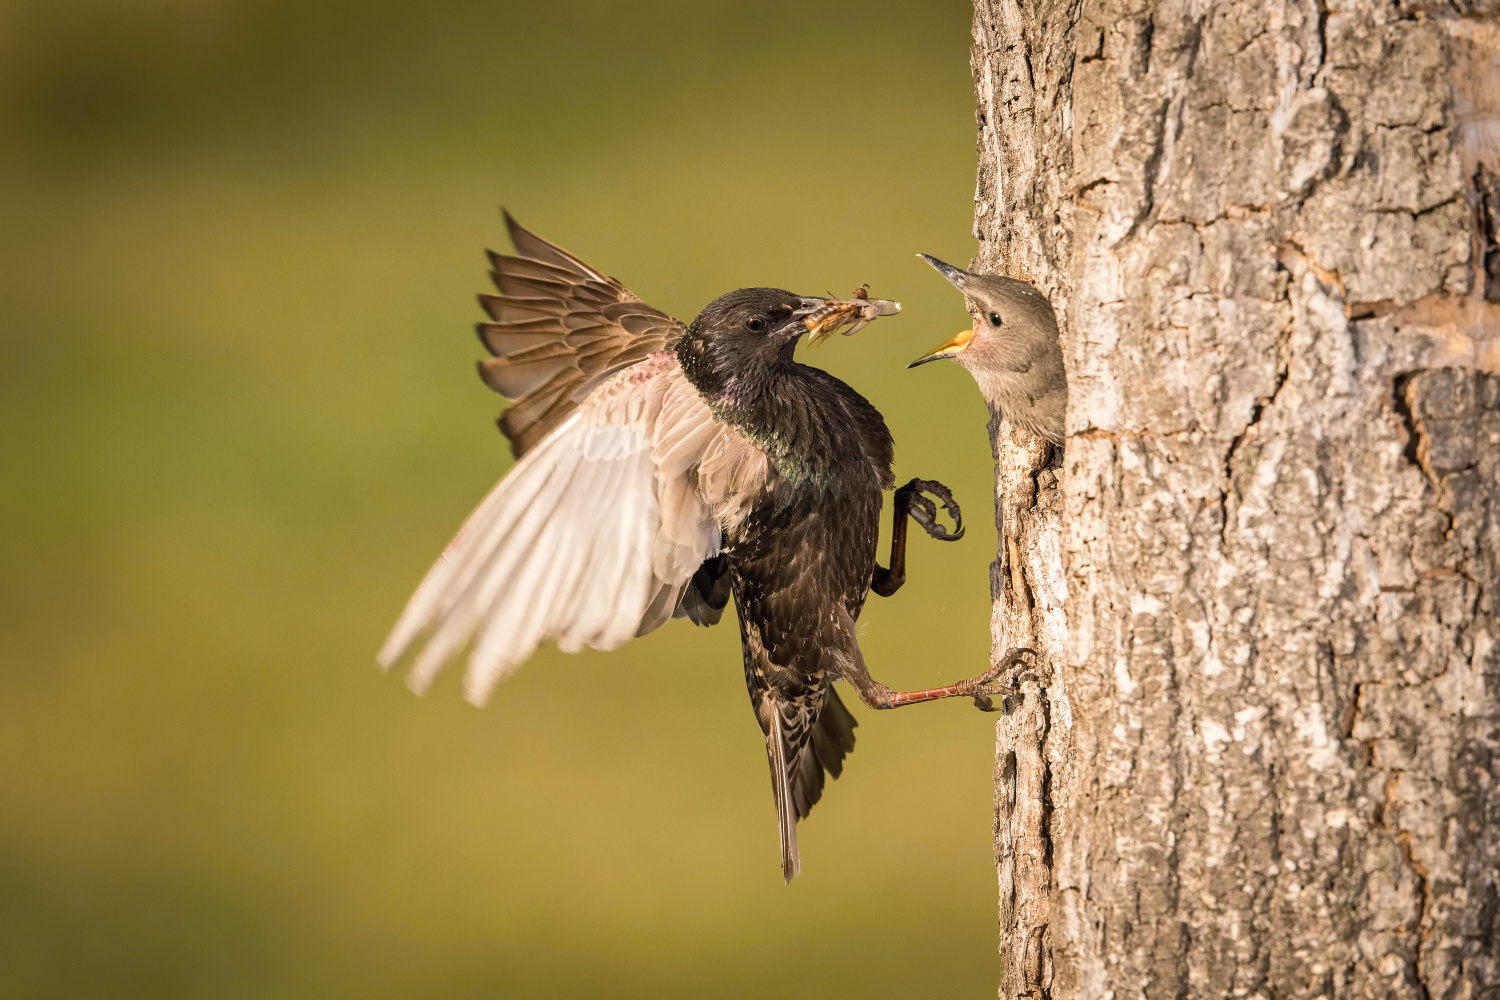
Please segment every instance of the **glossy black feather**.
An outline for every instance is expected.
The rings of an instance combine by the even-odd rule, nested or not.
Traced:
[[[767,452],[768,480],[744,517],[725,527],[722,554],[704,561],[686,588],[675,612],[703,626],[717,623],[732,596],[741,626],[744,674],[755,713],[766,739],[782,833],[784,871],[788,879],[798,871],[795,824],[820,800],[827,774],[837,777],[854,746],[856,722],[831,686],[850,665],[861,663],[855,627],[874,573],[883,491],[892,487],[892,439],[879,413],[854,390],[829,374],[794,362],[795,343],[808,331],[801,318],[824,303],[774,288],[742,289],[711,302],[687,329],[572,255],[522,228],[506,216],[517,256],[490,254],[497,294],[480,296],[489,321],[478,324],[478,335],[493,355],[478,366],[487,385],[516,402],[501,416],[501,426],[519,456],[558,427],[601,379],[660,350],[675,350],[683,372],[715,414]],[[660,622],[672,609],[652,604],[641,627]]]
[[[825,372],[796,363],[792,357],[798,331],[754,333],[746,326],[756,315],[769,319],[768,330],[796,308],[797,297],[775,289],[746,289],[716,301],[696,319],[676,349],[685,373],[709,402],[716,415],[765,448],[774,469],[770,483],[745,520],[726,533],[725,549],[741,630],[746,683],[763,732],[772,737],[771,712],[780,712],[794,814],[803,818],[821,796],[825,771],[837,776],[854,743],[854,720],[830,686],[860,656],[854,624],[866,600],[876,560],[882,493],[893,485],[891,435],[877,410],[849,386]]]

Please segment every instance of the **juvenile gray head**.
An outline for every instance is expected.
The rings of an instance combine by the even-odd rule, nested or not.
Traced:
[[[923,253],[922,257],[962,292],[974,324],[907,366],[912,367],[945,358],[955,360],[971,372],[990,406],[1021,428],[1059,445],[1063,441],[1067,386],[1055,314],[1046,297],[1028,283],[1004,276],[969,273]]]

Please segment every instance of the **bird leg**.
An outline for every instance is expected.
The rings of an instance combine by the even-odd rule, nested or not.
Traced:
[[[985,711],[997,711],[990,699],[991,695],[1016,693],[1017,688],[999,682],[1000,677],[1020,665],[1035,666],[1036,652],[1026,648],[1013,648],[1007,652],[998,665],[981,675],[941,687],[915,691],[895,691],[872,678],[859,658],[844,668],[843,676],[855,689],[863,703],[870,708],[880,710],[954,697],[972,697],[976,706]]]
[[[955,541],[963,536],[964,528],[960,509],[948,488],[939,482],[913,479],[895,491],[893,506],[893,519],[890,567],[875,566],[871,589],[882,597],[892,596],[905,582],[905,560],[908,517],[917,522],[934,540]],[[953,518],[956,529],[951,533],[936,521],[937,505],[925,493],[932,493]]]

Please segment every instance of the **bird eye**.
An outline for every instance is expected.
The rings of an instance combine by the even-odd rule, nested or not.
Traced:
[[[988,319],[990,324],[997,327],[1002,324],[1002,317],[996,312],[991,311],[988,315]]]
[[[762,332],[765,328],[766,324],[765,320],[759,317],[753,317],[746,321],[746,329],[753,333],[757,333]]]

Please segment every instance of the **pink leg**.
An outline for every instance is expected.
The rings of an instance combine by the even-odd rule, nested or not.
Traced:
[[[977,707],[987,711],[995,711],[990,695],[1015,693],[1016,689],[998,681],[1001,676],[1029,659],[1031,664],[1035,664],[1035,652],[1029,649],[1011,649],[1000,664],[984,674],[945,686],[915,691],[894,691],[871,677],[860,663],[853,669],[845,669],[845,677],[855,688],[864,704],[875,709],[888,709],[954,697],[972,697]]]

